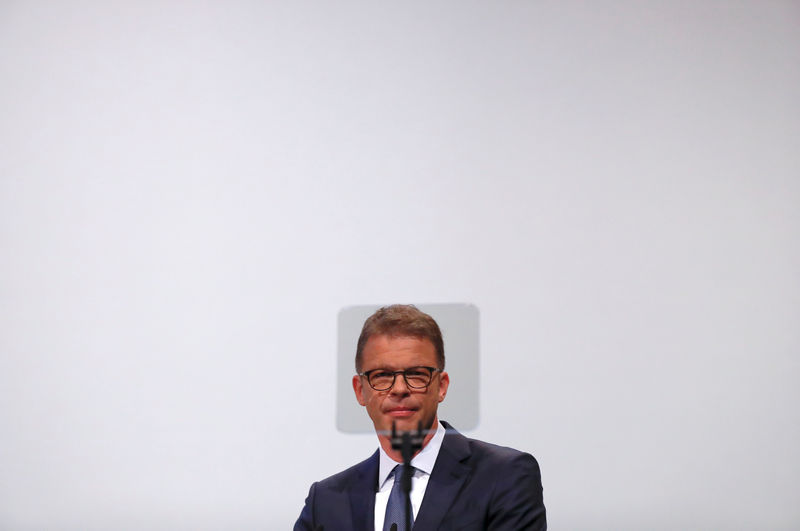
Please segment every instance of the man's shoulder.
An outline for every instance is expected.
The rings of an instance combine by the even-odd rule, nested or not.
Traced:
[[[538,463],[532,455],[516,449],[466,437],[445,425],[448,431],[441,449],[445,454],[439,474],[439,478],[461,477],[463,482],[459,489],[459,500],[452,510],[454,514],[468,513],[472,507],[478,507],[486,519],[478,522],[484,529],[546,529],[546,519],[542,493],[541,475]],[[438,472],[435,468],[430,481]],[[469,527],[465,525],[452,528]]]
[[[476,439],[466,438],[473,452],[482,454],[501,461],[514,460],[526,455],[530,455],[525,452],[509,447],[491,443]]]
[[[447,433],[443,448],[455,454],[456,459],[461,460],[466,458],[480,462],[487,466],[501,466],[506,464],[529,463],[538,465],[535,459],[531,454],[509,447],[467,437],[455,430],[448,423],[443,423],[447,429]]]
[[[346,488],[355,481],[362,480],[371,476],[375,476],[375,481],[377,481],[378,460],[378,453],[377,451],[368,458],[344,470],[317,482],[318,487],[336,490],[342,490]]]
[[[321,529],[320,521],[325,522],[326,527],[337,522],[342,526],[346,524],[354,514],[360,514],[365,519],[367,514],[371,512],[371,502],[377,480],[378,455],[376,451],[371,457],[345,470],[320,481],[312,483],[302,511],[294,527],[295,530],[304,530]],[[335,530],[343,527],[334,526]]]

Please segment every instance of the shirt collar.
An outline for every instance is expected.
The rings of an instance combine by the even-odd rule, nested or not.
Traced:
[[[440,450],[446,430],[438,421],[436,424],[436,430],[433,437],[411,461],[411,465],[416,469],[430,475],[432,471]],[[382,446],[379,445],[379,465],[378,488],[382,486],[398,463],[387,455]]]

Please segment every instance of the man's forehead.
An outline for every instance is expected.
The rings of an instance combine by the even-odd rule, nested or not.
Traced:
[[[364,353],[370,352],[393,351],[400,351],[411,350],[423,352],[433,351],[435,354],[435,347],[431,340],[425,337],[421,337],[409,335],[383,334],[375,334],[368,339],[364,346]]]
[[[365,346],[362,354],[364,363],[379,362],[385,367],[389,367],[393,362],[403,366],[415,365],[436,363],[436,353],[435,348],[429,339],[410,336],[383,336],[372,336]]]

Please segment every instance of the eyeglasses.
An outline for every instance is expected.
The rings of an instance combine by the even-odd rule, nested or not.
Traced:
[[[426,389],[430,384],[434,373],[443,369],[431,367],[419,366],[397,371],[392,371],[385,369],[374,369],[357,374],[360,376],[366,377],[369,384],[375,391],[386,391],[392,388],[395,382],[396,375],[402,374],[407,386],[412,389]]]

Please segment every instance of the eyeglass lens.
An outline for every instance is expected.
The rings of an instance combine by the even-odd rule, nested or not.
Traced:
[[[402,374],[408,387],[418,389],[425,388],[430,384],[432,373],[427,367],[415,367],[400,371],[395,372],[379,369],[374,371],[370,371],[368,378],[369,384],[376,390],[388,390],[394,385],[396,375]]]

